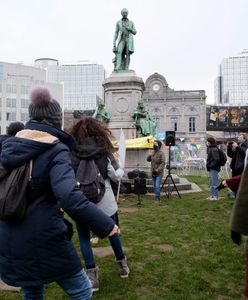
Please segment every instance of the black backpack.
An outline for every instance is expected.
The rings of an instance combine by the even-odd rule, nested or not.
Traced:
[[[218,148],[219,154],[219,158],[220,156],[219,162],[220,166],[224,166],[226,164],[227,158],[227,157],[223,150]]]
[[[32,165],[32,161],[30,161],[19,167],[12,169],[5,169],[0,163],[0,220],[12,222],[17,222],[21,220],[25,216],[27,209],[28,205],[27,192],[28,188],[31,178]]]
[[[78,182],[78,185],[88,199],[90,201],[96,204],[96,203],[101,202],[100,201],[105,193],[105,182],[99,170],[97,165],[94,160],[80,160],[76,173],[76,178]]]

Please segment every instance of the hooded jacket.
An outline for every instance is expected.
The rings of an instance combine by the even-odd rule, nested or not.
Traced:
[[[113,230],[114,222],[88,201],[81,191],[76,186],[76,180],[73,170],[70,165],[69,150],[75,148],[75,143],[72,137],[64,132],[46,124],[31,121],[26,124],[26,129],[18,133],[16,137],[12,137],[6,140],[2,145],[1,162],[4,167],[9,168],[17,167],[29,160],[33,160],[32,179],[30,184],[29,201],[33,201],[48,191],[47,198],[35,206],[27,216],[19,223],[15,225],[4,221],[0,221],[0,271],[2,280],[13,286],[35,286],[67,278],[81,270],[81,263],[73,244],[67,238],[67,228],[63,220],[63,216],[60,212],[61,207],[77,222],[87,226],[101,237],[107,236]]]
[[[0,135],[0,153],[2,149],[2,145],[4,141],[11,137],[12,136],[8,135],[4,134],[5,135]]]
[[[96,204],[94,204],[109,216],[114,215],[118,209],[113,191],[111,185],[110,180],[116,182],[120,180],[123,176],[124,172],[119,166],[117,162],[112,155],[108,155],[104,149],[100,145],[99,141],[97,137],[89,137],[84,145],[78,145],[75,151],[72,151],[71,156],[72,166],[76,174],[80,160],[84,159],[85,160],[94,160],[97,165],[100,172],[105,181],[105,193],[101,201]]]
[[[209,145],[207,148],[207,158],[206,167],[209,172],[212,168],[212,170],[217,170],[215,171],[219,172],[221,168],[220,163],[220,157],[219,150],[217,146],[218,145],[212,144],[214,145]]]
[[[232,158],[230,165],[230,167],[232,171],[232,176],[234,176],[241,175],[243,171],[244,167],[244,162],[246,151],[248,147],[248,141],[245,141],[240,144],[234,149],[233,148],[230,144],[228,144],[227,149],[227,155]]]

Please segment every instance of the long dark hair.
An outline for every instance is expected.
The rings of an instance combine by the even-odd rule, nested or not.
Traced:
[[[97,138],[97,142],[99,146],[103,147],[105,151],[109,154],[113,153],[116,151],[111,142],[111,138],[112,136],[111,132],[108,128],[104,127],[100,121],[89,116],[82,116],[82,117],[68,132],[75,138],[77,143],[80,145],[85,145],[88,137],[95,137]]]

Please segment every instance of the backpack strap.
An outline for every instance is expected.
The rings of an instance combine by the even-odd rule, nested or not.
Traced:
[[[26,211],[25,215],[28,215],[37,205],[45,200],[49,197],[49,192],[47,192],[43,194],[37,198],[32,202],[31,203],[28,207]],[[29,164],[30,168],[29,177],[29,182],[31,182],[32,178],[33,162],[33,160],[30,160],[30,166]]]

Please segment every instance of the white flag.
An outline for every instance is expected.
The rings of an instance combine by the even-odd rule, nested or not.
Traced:
[[[121,130],[119,141],[119,147],[118,154],[119,160],[119,164],[122,169],[124,169],[125,165],[126,151],[126,149],[125,138],[124,133],[122,129]]]

